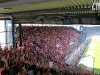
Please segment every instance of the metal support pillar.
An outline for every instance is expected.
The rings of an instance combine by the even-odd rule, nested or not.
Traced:
[[[20,22],[19,25],[19,36],[20,42],[20,46],[22,46],[22,37],[21,39],[22,29],[21,31],[22,27]]]
[[[15,48],[15,38],[14,37],[15,33],[14,24],[14,20],[12,20],[12,32],[13,44],[13,48]]]

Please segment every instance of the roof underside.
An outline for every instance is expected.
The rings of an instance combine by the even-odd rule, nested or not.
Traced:
[[[75,21],[77,18],[77,24],[82,23],[82,20],[79,19],[82,19],[87,18],[92,21],[92,19],[96,19],[99,15],[99,12],[95,12],[91,10],[91,6],[93,2],[93,0],[0,0],[0,15],[1,19],[7,18],[14,19],[14,22],[17,23],[56,23],[54,22],[59,23],[64,23],[64,20],[69,19],[70,19],[71,24],[72,23],[76,23],[72,21],[73,20]],[[96,22],[95,22],[96,24],[98,23]],[[93,22],[92,24],[94,24]]]

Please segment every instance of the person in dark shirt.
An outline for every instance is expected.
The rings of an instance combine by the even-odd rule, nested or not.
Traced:
[[[0,60],[0,75],[2,75],[1,72],[3,72],[5,68],[5,62]]]
[[[9,71],[9,75],[20,75],[20,68],[17,66],[12,66]]]

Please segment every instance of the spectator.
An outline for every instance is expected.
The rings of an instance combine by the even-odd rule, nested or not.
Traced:
[[[10,68],[9,75],[20,75],[20,68],[17,66],[13,66]]]
[[[0,75],[3,75],[1,73],[4,71],[5,67],[5,62],[0,60]]]

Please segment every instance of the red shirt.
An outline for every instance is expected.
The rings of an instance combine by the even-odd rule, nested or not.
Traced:
[[[21,75],[25,75],[23,74],[18,74]]]
[[[18,62],[18,66],[21,66],[21,62]]]

